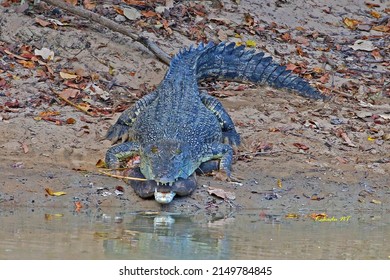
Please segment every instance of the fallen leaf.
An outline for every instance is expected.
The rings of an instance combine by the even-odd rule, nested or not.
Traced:
[[[282,34],[281,38],[285,41],[287,42],[291,41],[291,34],[289,33],[286,33]]]
[[[277,186],[280,188],[282,188],[282,183],[280,179],[278,179],[277,182]]]
[[[246,42],[246,46],[252,48],[256,47],[256,42],[252,40],[247,40]]]
[[[71,88],[66,88],[68,89],[65,89],[59,93],[60,96],[65,99],[74,98],[80,94],[80,90]]]
[[[75,211],[80,211],[81,207],[82,209],[83,207],[80,201],[76,201],[75,203],[74,201],[75,207]]]
[[[352,45],[349,46],[354,50],[371,51],[372,51],[376,48],[371,41],[365,40],[358,40]]]
[[[352,143],[352,142],[348,136],[343,129],[340,128],[336,130],[336,134],[337,136],[342,138],[345,142],[345,144],[351,147],[356,147],[356,145]]]
[[[372,51],[371,54],[376,60],[380,60],[383,59],[382,55],[381,55],[379,50],[377,49],[376,49]]]
[[[358,24],[361,23],[359,20],[357,20],[346,17],[346,18],[343,19],[343,23],[349,28],[351,29],[355,29]]]
[[[157,13],[151,10],[147,11],[141,11],[141,14],[145,17],[150,18],[148,17],[153,17],[157,16]]]
[[[60,72],[60,74],[61,78],[66,79],[75,79],[79,76],[78,75],[64,72]]]
[[[65,2],[74,6],[76,6],[78,2],[78,0],[64,0]]]
[[[45,27],[51,25],[52,23],[39,18],[35,18],[35,22],[42,26],[43,27]]]
[[[376,3],[366,2],[365,1],[365,5],[369,7],[369,8],[380,7],[380,5]]]
[[[378,200],[376,200],[374,199],[369,202],[371,203],[379,205],[383,203],[382,202]]]
[[[208,192],[210,195],[214,195],[218,197],[223,199],[234,200],[236,198],[234,193],[232,192],[225,191],[222,189],[210,187],[208,188]]]
[[[131,20],[135,20],[140,18],[141,16],[141,14],[137,9],[130,7],[126,8],[123,9],[123,14],[127,19]]]
[[[75,124],[76,122],[77,121],[73,118],[68,118],[66,121],[67,124]]]
[[[54,56],[54,52],[51,50],[47,48],[44,48],[40,49],[35,49],[34,54],[37,56],[41,56],[43,59],[48,60],[53,60]]]
[[[386,25],[381,25],[377,26],[374,26],[372,29],[376,31],[383,32],[390,32],[390,26]]]
[[[99,159],[95,165],[97,168],[106,168],[107,166],[104,160],[100,159]]]
[[[43,117],[56,116],[61,114],[60,112],[56,111],[43,111],[38,113],[39,117]]]
[[[24,143],[21,143],[21,144],[23,151],[25,154],[29,152],[29,149],[26,143],[22,142]]]
[[[295,213],[289,213],[285,215],[285,218],[299,218],[299,215]]]
[[[373,17],[378,19],[381,18],[381,14],[379,12],[372,10],[371,12],[370,10],[370,15],[373,16]]]
[[[328,217],[329,216],[325,213],[313,213],[309,215],[311,216],[310,217],[315,220],[322,219],[324,219]]]
[[[51,189],[49,188],[45,188],[45,192],[46,191],[48,195],[53,196],[61,196],[66,194],[66,193],[61,191],[57,192],[55,192]]]
[[[330,74],[328,73],[326,73],[322,76],[321,76],[319,80],[323,83],[327,83],[328,82],[330,78]]]
[[[89,10],[93,10],[96,6],[96,1],[87,0],[83,0],[84,7]]]
[[[305,151],[309,149],[309,147],[303,144],[299,143],[293,143],[293,145],[299,149],[304,150]]]
[[[17,60],[17,62],[23,66],[23,67],[28,68],[30,69],[35,68],[35,63],[32,61],[21,60]]]

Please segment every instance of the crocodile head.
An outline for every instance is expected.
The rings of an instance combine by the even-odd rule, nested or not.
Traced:
[[[186,179],[194,172],[197,167],[195,162],[191,158],[189,145],[176,140],[164,139],[155,143],[147,145],[140,150],[141,161],[140,166],[141,171],[147,180],[154,180],[158,184],[160,184],[172,186],[179,178]]]

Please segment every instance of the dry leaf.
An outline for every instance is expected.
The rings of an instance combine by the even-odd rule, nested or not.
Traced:
[[[81,211],[79,210],[83,207],[80,201],[73,202],[75,203],[75,211]]]
[[[280,188],[282,188],[282,183],[280,179],[278,179],[277,182],[277,186]]]
[[[370,10],[370,15],[374,17],[375,18],[379,19],[381,16],[379,12],[372,10],[371,12]]]
[[[96,1],[87,0],[83,0],[84,7],[89,10],[93,10],[96,6]]]
[[[373,30],[381,32],[390,32],[390,26],[384,25],[378,25],[380,26],[375,26],[371,29]]]
[[[349,28],[351,29],[355,29],[359,23],[362,23],[358,20],[357,20],[349,18],[348,19],[347,17],[343,19],[343,23]]]
[[[45,188],[45,192],[46,191],[48,195],[53,196],[61,196],[66,194],[66,193],[61,191],[57,192],[55,192],[51,189],[49,188]]]
[[[105,161],[101,159],[99,159],[95,165],[96,167],[101,168],[106,168],[107,167]]]
[[[141,14],[137,9],[129,7],[128,8],[124,8],[123,10],[123,14],[127,19],[131,20],[135,20],[140,18],[141,16]]]
[[[41,48],[43,49],[35,49],[34,54],[37,56],[41,56],[43,59],[48,60],[53,60],[54,56],[54,52],[49,49],[45,48]]]
[[[22,148],[25,154],[29,152],[29,149],[26,143],[22,142],[24,143],[21,143]]]
[[[42,26],[43,27],[45,27],[51,25],[52,23],[39,18],[35,18],[35,22]]]
[[[309,149],[309,147],[303,144],[299,143],[293,143],[294,146],[301,150],[304,150],[305,151]]]
[[[234,193],[232,192],[225,191],[222,189],[210,187],[208,188],[208,192],[210,195],[214,195],[218,197],[223,199],[234,200],[236,198]]]
[[[324,219],[328,217],[328,215],[324,213],[313,213],[309,216],[313,219],[316,220],[320,219]]]
[[[30,69],[35,68],[35,63],[32,61],[21,60],[17,60],[17,62],[23,66],[23,67],[28,68]]]
[[[61,78],[66,79],[75,79],[79,76],[78,75],[74,74],[72,74],[64,72],[60,72],[60,74]]]
[[[67,124],[75,124],[76,122],[77,121],[73,118],[68,118],[66,121]]]
[[[352,45],[349,46],[354,50],[372,51],[376,48],[371,41],[365,40],[358,40]]]
[[[371,203],[379,205],[382,203],[381,201],[373,199],[373,200],[370,201]]]
[[[289,213],[285,215],[285,218],[299,218],[299,215],[295,213]]]
[[[249,47],[256,47],[256,42],[252,40],[247,40],[246,42],[246,46]]]
[[[66,88],[68,89],[65,89],[59,93],[60,96],[65,99],[74,98],[80,94],[80,90],[71,88]]]

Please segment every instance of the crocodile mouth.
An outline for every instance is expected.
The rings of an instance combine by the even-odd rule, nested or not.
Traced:
[[[168,192],[163,192],[157,191],[157,188],[155,188],[154,197],[157,202],[161,204],[166,204],[170,203],[173,199],[175,197],[176,193],[172,191]]]

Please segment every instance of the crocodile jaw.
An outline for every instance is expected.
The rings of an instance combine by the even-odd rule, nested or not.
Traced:
[[[171,202],[176,194],[175,192],[171,191],[169,193],[163,192],[158,192],[156,187],[154,194],[155,200],[160,203],[163,204],[167,204]]]

